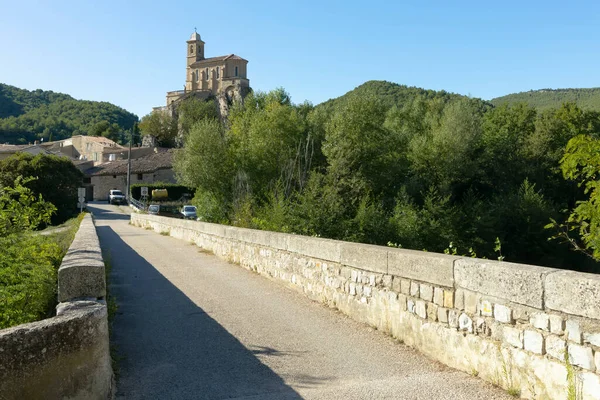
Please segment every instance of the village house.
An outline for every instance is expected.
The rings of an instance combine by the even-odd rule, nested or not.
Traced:
[[[84,184],[87,190],[87,198],[96,201],[108,201],[109,190],[116,189],[120,190],[125,194],[127,191],[127,171],[128,159],[108,162],[97,165],[83,172],[86,176]],[[174,173],[172,168],[173,150],[160,149],[157,149],[151,154],[139,157],[131,160],[131,184],[144,183],[154,183],[159,182],[172,183],[176,182]]]

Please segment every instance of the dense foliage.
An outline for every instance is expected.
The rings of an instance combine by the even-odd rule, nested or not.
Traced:
[[[591,110],[600,111],[600,88],[592,88],[586,89],[582,88],[580,89],[547,89],[535,90],[511,94],[496,98],[490,101],[493,105],[511,104],[523,102],[541,111],[560,107],[563,103],[568,102],[574,103],[579,107],[586,110]]]
[[[249,95],[243,104],[236,104],[226,122],[201,117],[186,135],[184,147],[176,153],[175,168],[180,183],[197,188],[194,200],[199,216],[207,221],[229,223],[240,226],[442,252],[452,243],[460,254],[476,254],[480,257],[497,258],[500,242],[505,260],[578,269],[594,269],[596,265],[578,254],[547,240],[552,233],[544,228],[551,219],[565,218],[561,213],[586,197],[582,190],[561,176],[559,165],[567,142],[578,135],[595,136],[600,132],[600,113],[582,110],[572,103],[556,109],[540,111],[525,104],[494,107],[480,100],[440,92],[422,91],[382,82],[369,82],[342,98],[314,107],[309,104],[293,105],[284,90]]]
[[[0,247],[1,251],[0,264],[0,329],[36,320],[50,316],[56,301],[56,271],[76,232],[79,220],[75,220],[65,231],[52,235],[39,235],[32,232],[42,224],[49,223],[52,214],[57,209],[24,185],[32,182],[33,178],[24,179],[20,176],[9,186],[0,184]]]
[[[31,143],[35,140],[43,139],[47,141],[63,139],[76,135],[103,135],[113,139],[121,139],[120,132],[131,129],[133,125],[137,120],[137,116],[115,105],[105,102],[75,100],[70,95],[39,90],[29,91],[0,83],[0,143],[23,144]]]
[[[41,154],[34,156],[27,153],[18,153],[8,158],[0,161],[0,185],[9,186],[20,176],[33,177],[38,178],[27,182],[23,184],[30,189],[35,196],[41,196],[57,208],[51,219],[52,224],[62,223],[77,213],[77,189],[82,185],[83,175],[68,158]]]
[[[565,222],[561,223],[554,220],[547,226],[557,230],[556,238],[564,240],[577,250],[600,262],[600,182],[597,177],[600,172],[600,139],[589,136],[580,135],[573,138],[568,142],[564,156],[561,161],[561,168],[565,178],[577,182],[579,186],[584,188],[584,192],[588,198],[578,201]]]

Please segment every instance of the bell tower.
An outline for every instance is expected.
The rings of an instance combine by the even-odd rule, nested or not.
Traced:
[[[197,61],[204,60],[204,43],[201,39],[200,35],[195,31],[187,42],[187,63],[188,69],[191,64]]]

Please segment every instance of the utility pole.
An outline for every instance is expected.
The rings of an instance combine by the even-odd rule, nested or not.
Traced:
[[[130,137],[129,146],[128,156],[127,175],[127,185],[126,198],[129,203],[130,200],[130,194],[131,172],[131,155],[132,143],[136,128],[137,123],[134,123],[131,133]]]

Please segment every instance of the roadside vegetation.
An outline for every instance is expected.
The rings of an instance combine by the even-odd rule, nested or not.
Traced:
[[[227,120],[218,119],[209,106],[187,105],[181,115],[183,148],[176,153],[175,168],[180,184],[197,189],[193,201],[202,220],[239,226],[383,245],[442,252],[452,243],[455,248],[469,249],[479,257],[497,258],[498,243],[502,244],[502,257],[509,261],[599,272],[597,262],[583,255],[598,247],[597,242],[585,238],[586,229],[594,235],[598,207],[593,198],[587,209],[580,208],[595,192],[584,182],[596,182],[594,174],[577,175],[569,166],[576,165],[565,151],[570,140],[581,136],[595,144],[600,133],[600,112],[581,109],[573,103],[542,111],[523,103],[494,107],[491,103],[444,92],[427,91],[383,82],[368,82],[346,95],[315,107],[309,103],[293,104],[284,89],[250,94],[242,104],[235,104]],[[562,224],[568,221],[582,230],[568,231],[579,238],[582,252],[574,252],[566,245],[559,245],[548,237],[564,239]],[[569,150],[576,153],[582,148],[570,145]]]
[[[0,264],[0,329],[49,317],[53,314],[57,296],[57,270],[73,239],[83,215],[68,221],[54,232],[35,231],[41,226],[50,223],[51,216],[57,210],[52,204],[44,200],[42,196],[36,195],[26,185],[35,179],[17,177],[11,186],[0,185],[0,247],[1,251]]]

